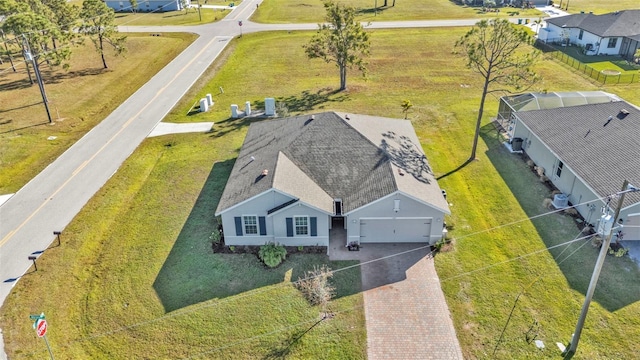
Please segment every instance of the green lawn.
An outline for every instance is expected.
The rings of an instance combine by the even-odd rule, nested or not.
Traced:
[[[596,14],[601,14],[628,9],[640,9],[639,3],[635,0],[619,0],[615,1],[605,0],[572,0],[570,1],[566,0],[560,1],[554,1],[554,3],[559,5],[562,4],[563,10],[569,3],[569,12],[576,13],[582,11],[589,12],[593,12]]]
[[[158,13],[129,13],[121,12],[115,14],[116,24],[123,26],[152,26],[175,25],[199,25],[214,22],[220,20],[230,13],[230,10],[202,8],[199,15],[197,8],[191,8],[188,12],[182,11],[174,11]],[[209,5],[228,5],[230,1],[216,0],[211,0],[206,2]],[[194,1],[194,7],[196,2]]]
[[[392,7],[393,0],[388,0],[386,8],[383,0],[354,0],[347,3],[358,9],[358,20],[363,21],[386,21],[419,20],[454,19],[469,18],[489,18],[513,16],[530,18],[544,16],[542,12],[532,9],[525,10],[510,8],[502,8],[500,12],[485,13],[481,11],[481,7],[471,7],[459,5],[449,0],[432,0],[428,1],[418,0],[400,0]],[[295,23],[318,22],[324,21],[324,9],[322,0],[265,0],[260,6],[252,17],[253,21],[265,23]]]
[[[23,64],[18,65],[16,73],[12,72],[8,61],[0,65],[0,118],[0,194],[13,193],[19,189],[103,119],[190,44],[196,37],[192,34],[168,34],[158,37],[141,34],[127,34],[127,54],[115,58],[110,51],[105,51],[109,69],[103,69],[100,57],[89,40],[84,45],[72,50],[71,68],[67,71],[40,66],[54,122],[51,126],[47,123],[47,117],[37,85],[30,85]],[[56,139],[48,140],[52,135]]]
[[[327,260],[321,257],[287,260],[282,269],[261,271],[255,259],[245,256],[212,255],[207,238],[213,227],[212,214],[247,129],[250,119],[229,119],[229,104],[250,100],[255,107],[267,96],[286,101],[291,112],[335,110],[341,113],[360,113],[401,118],[404,98],[415,104],[409,116],[438,177],[459,167],[468,156],[480,93],[480,80],[464,68],[464,61],[453,56],[451,46],[466,29],[373,30],[369,77],[365,80],[350,72],[347,92],[333,93],[339,82],[336,67],[318,60],[306,60],[301,46],[312,36],[311,32],[248,34],[229,45],[222,57],[176,107],[166,120],[185,122],[216,121],[213,133],[173,135],[146,140],[66,230],[62,247],[49,249],[38,262],[39,271],[25,276],[15,287],[2,310],[0,319],[11,358],[40,358],[46,354],[26,315],[45,311],[51,323],[50,339],[58,358],[154,358],[275,358],[289,349],[293,358],[363,358],[366,345],[361,295],[352,293],[360,285],[357,271],[336,273],[342,294],[331,306],[338,316],[319,325],[290,347],[290,341],[316,321],[319,309],[308,306],[285,279],[290,268],[294,279],[305,267]],[[578,229],[568,217],[551,216],[485,231],[544,211],[540,206],[547,193],[518,158],[503,152],[490,125],[484,127],[478,160],[438,181],[451,201],[454,250],[436,256],[436,265],[466,359],[489,358],[498,344],[496,358],[558,358],[555,342],[566,342],[572,332],[584,297],[584,275],[591,266],[596,251],[587,244],[562,263],[553,259],[564,249],[543,250],[548,246],[573,239]],[[627,260],[609,257],[602,275],[603,285],[595,297],[576,359],[633,358],[640,350],[636,341],[640,334],[637,270]],[[640,105],[640,85],[598,86],[554,61],[542,61],[537,69],[545,79],[538,88],[550,91],[606,90]],[[213,92],[216,103],[212,112],[185,116],[194,100]],[[524,288],[501,344],[498,340],[515,300]],[[545,351],[527,343],[527,333],[546,342]],[[485,124],[497,109],[497,99],[488,99]],[[535,252],[539,253],[497,266],[481,268]],[[580,245],[574,245],[561,255],[569,255]],[[33,295],[46,292],[46,298]]]

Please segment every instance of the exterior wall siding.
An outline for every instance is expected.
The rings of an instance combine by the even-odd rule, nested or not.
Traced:
[[[442,238],[442,234],[444,213],[443,212],[423,204],[399,192],[397,192],[379,201],[372,203],[349,214],[345,217],[345,221],[347,232],[348,242],[360,242],[360,218],[409,218],[413,217],[428,218],[432,219],[429,243],[433,244]],[[400,209],[397,213],[393,210],[395,205],[394,200],[400,200]]]
[[[267,215],[267,211],[292,199],[292,198],[272,190],[226,212],[221,215],[226,245],[263,245],[268,242],[275,242],[287,246],[328,246],[330,218],[327,214],[309,207],[301,203],[294,204],[288,208],[278,211],[271,215]],[[286,224],[286,217],[305,216],[317,218],[317,236],[299,236],[287,237]],[[266,235],[236,235],[235,217],[240,217],[244,215],[255,215],[261,217],[265,217]]]
[[[222,222],[226,245],[262,245],[267,242],[274,241],[274,237],[273,224],[267,215],[267,211],[292,199],[292,198],[275,191],[271,190],[247,202],[229,210],[221,214]],[[243,215],[253,215],[266,217],[266,235],[261,236],[259,235],[237,236],[235,229],[235,218]]]

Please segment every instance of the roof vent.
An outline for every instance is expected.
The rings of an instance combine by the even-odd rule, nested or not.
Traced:
[[[613,118],[614,117],[610,116],[609,117],[605,123],[604,123],[603,127],[607,126],[612,120]]]
[[[403,176],[405,175],[404,171],[400,168],[398,168],[398,174],[402,176]]]
[[[311,115],[304,123],[305,126],[312,122],[314,119],[315,121],[315,115]]]
[[[629,113],[629,111],[625,109],[621,109],[620,112],[621,113],[625,115],[628,115]]]
[[[345,118],[346,120],[350,120],[350,118],[348,114],[345,114]]]
[[[261,176],[267,176],[268,174],[268,169],[264,169],[261,173]]]

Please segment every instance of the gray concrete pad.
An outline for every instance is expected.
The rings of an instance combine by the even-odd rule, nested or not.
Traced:
[[[170,134],[183,133],[206,132],[210,131],[214,123],[212,122],[190,123],[173,123],[159,122],[152,130],[148,137],[153,137]]]

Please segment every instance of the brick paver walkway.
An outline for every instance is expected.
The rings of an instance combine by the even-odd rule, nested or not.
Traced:
[[[368,348],[367,352],[369,360],[393,359],[435,359],[440,360],[463,359],[462,353],[434,265],[434,261],[427,248],[412,251],[408,251],[425,245],[423,244],[366,244],[359,252],[348,252],[339,244],[334,246],[333,240],[329,250],[331,260],[358,259],[363,263],[362,276]],[[366,263],[368,260],[384,258],[386,259]],[[406,252],[401,255],[388,257],[388,255]]]

